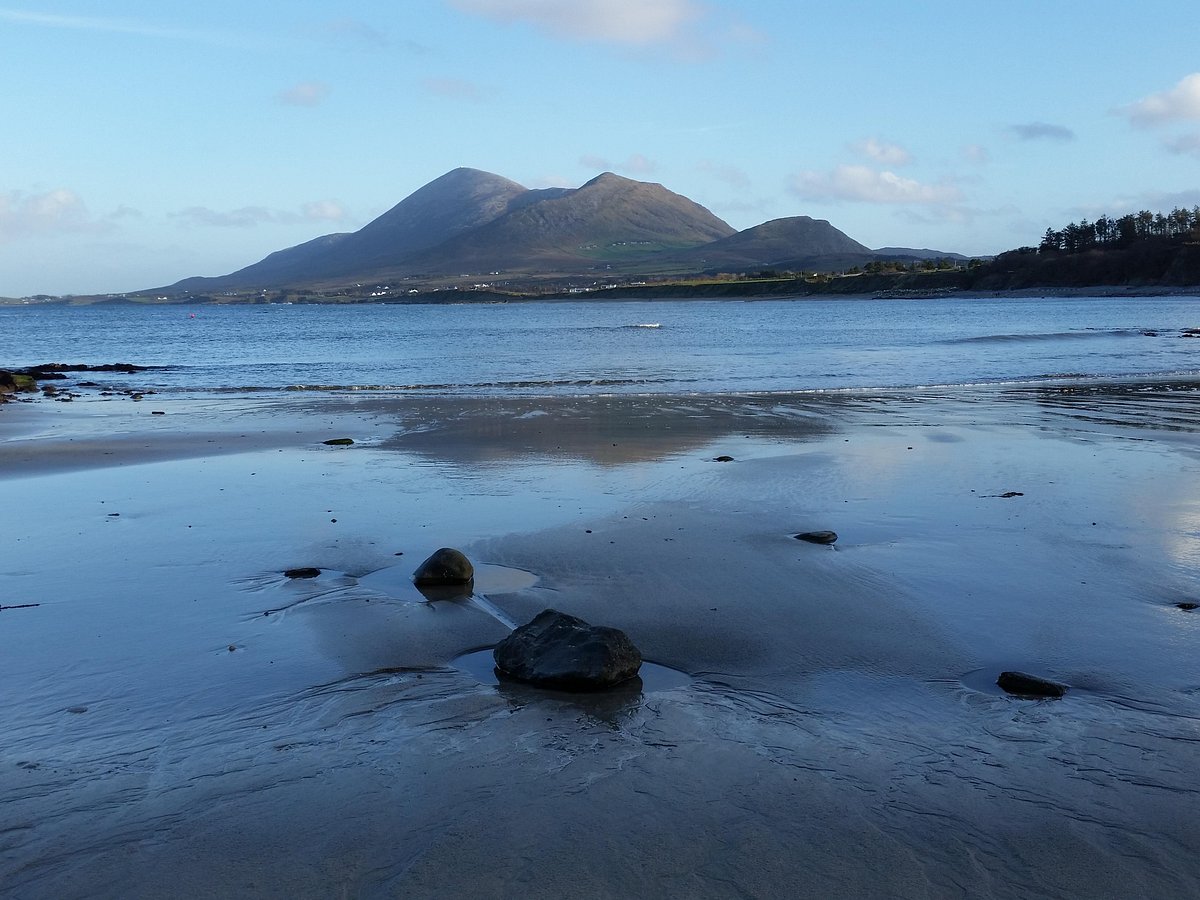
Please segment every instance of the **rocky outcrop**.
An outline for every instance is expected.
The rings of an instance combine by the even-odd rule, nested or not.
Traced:
[[[4,401],[8,395],[20,392],[31,392],[37,389],[35,380],[24,372],[0,369],[0,402]]]
[[[450,548],[440,548],[419,565],[413,576],[414,584],[418,586],[465,585],[473,581],[474,569],[469,559],[460,551]]]
[[[524,626],[519,627],[496,646],[493,655],[497,668],[503,676],[536,685],[570,691],[593,691],[617,685],[636,676],[642,664],[641,653],[625,633],[615,628],[591,625],[580,619],[548,608]]]

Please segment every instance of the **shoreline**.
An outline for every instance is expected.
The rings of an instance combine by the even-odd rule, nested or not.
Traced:
[[[1188,896],[1200,890],[1192,765],[1200,667],[1192,651],[1200,619],[1175,604],[1200,598],[1200,499],[1193,477],[1200,450],[1200,391],[983,391],[851,399],[771,398],[412,399],[339,397],[10,405],[0,412],[4,602],[42,605],[3,613],[0,785],[9,799],[0,878],[17,895],[143,897],[183,892],[249,896],[633,896],[652,883],[677,896]],[[649,661],[686,674],[685,684],[641,693],[573,697],[484,683],[457,660],[502,638],[505,627],[473,602],[423,600],[406,585],[411,569],[437,546],[457,546],[488,572],[529,574],[479,583],[480,598],[520,623],[548,606],[627,631]],[[1070,685],[1061,701],[1015,700],[991,685],[1000,669],[1028,670]],[[805,544],[792,535],[822,528],[839,533],[832,548]],[[310,582],[283,577],[295,565],[322,569]],[[320,441],[345,435],[356,444],[329,448]]]
[[[530,294],[467,290],[442,290],[423,292],[418,298],[381,299],[368,297],[324,300],[296,299],[286,305],[457,305],[466,304],[525,303],[736,302],[794,300],[965,299],[1102,298],[1125,297],[1200,297],[1200,285],[1102,285],[1071,287],[1052,286],[997,290],[962,289],[957,287],[903,288],[879,288],[857,292],[852,290],[774,291],[760,288],[724,291],[725,284],[715,284],[723,291],[706,295],[705,291],[715,285],[699,285],[689,292],[689,286],[666,284],[654,287],[599,289],[576,293]],[[165,300],[128,299],[122,294],[74,295],[31,303],[19,298],[0,298],[0,308],[32,308],[63,305],[86,306],[122,305],[143,306],[253,306],[270,305],[275,301],[244,300],[194,301],[188,298]],[[837,282],[850,282],[853,276],[843,276]]]

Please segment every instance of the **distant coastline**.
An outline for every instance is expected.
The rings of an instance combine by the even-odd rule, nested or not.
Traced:
[[[954,279],[932,274],[909,280],[879,276],[844,276],[817,283],[794,279],[776,279],[734,282],[709,282],[687,281],[625,286],[581,291],[523,292],[445,289],[382,297],[330,294],[289,295],[290,300],[255,296],[173,298],[165,299],[134,294],[73,295],[60,297],[0,298],[0,307],[33,307],[51,305],[172,305],[176,306],[289,304],[294,305],[425,305],[519,303],[693,301],[712,300],[903,299],[979,299],[1032,298],[1200,296],[1200,283],[1184,285],[1139,284],[1062,286],[1052,285],[989,289],[955,285]]]

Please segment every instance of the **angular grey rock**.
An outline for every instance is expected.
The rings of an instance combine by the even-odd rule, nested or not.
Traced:
[[[497,667],[504,676],[536,685],[571,691],[592,691],[616,685],[637,676],[643,657],[627,635],[618,629],[591,625],[580,619],[548,608],[526,624],[519,627],[496,646],[493,655]]]
[[[832,531],[812,531],[794,535],[796,539],[811,543],[831,545],[837,541],[838,535]]]
[[[440,548],[422,563],[413,574],[414,583],[419,586],[454,585],[468,584],[473,580],[474,570],[468,558],[458,550],[450,548]]]
[[[1010,694],[1033,697],[1062,698],[1067,690],[1066,685],[1036,676],[1014,671],[1006,671],[1001,673],[997,680],[997,685]]]

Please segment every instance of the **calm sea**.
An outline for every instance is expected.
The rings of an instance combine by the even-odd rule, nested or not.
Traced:
[[[127,362],[156,367],[153,372],[104,378],[164,392],[361,391],[467,395],[581,395],[615,393],[715,393],[837,391],[943,385],[1003,384],[1066,379],[1084,381],[1143,376],[1191,378],[1200,375],[1200,338],[1183,337],[1183,330],[1200,326],[1200,297],[1139,298],[735,301],[695,302],[606,302],[417,306],[317,306],[283,305],[218,307],[56,306],[0,307],[0,366],[60,362],[93,364]]]

